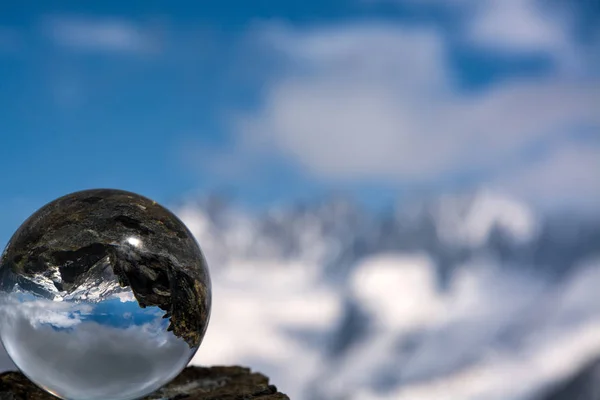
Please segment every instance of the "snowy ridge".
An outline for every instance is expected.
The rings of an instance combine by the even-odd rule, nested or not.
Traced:
[[[524,204],[487,190],[483,190],[474,194],[458,196],[446,196],[426,202],[399,205],[392,212],[382,213],[367,212],[357,204],[345,199],[336,199],[272,210],[260,215],[247,215],[236,209],[234,205],[215,199],[202,202],[193,201],[185,203],[178,209],[178,214],[196,237],[213,265],[232,265],[231,259],[252,260],[294,260],[329,268],[346,275],[349,265],[364,257],[389,252],[428,253],[439,262],[438,268],[452,268],[474,254],[484,252],[508,252],[507,256],[515,258],[512,263],[519,264],[532,257],[531,251],[536,248],[536,243],[545,233],[545,222]]]
[[[487,190],[483,190],[467,199],[448,196],[443,197],[439,202],[434,217],[438,235],[444,242],[460,244],[475,248],[486,244],[494,229],[499,229],[508,234],[520,242],[527,242],[533,239],[538,228],[536,217],[530,208],[512,199],[499,195]]]
[[[600,352],[600,299],[593,288],[600,284],[600,224],[588,223],[569,217],[568,228],[560,217],[545,221],[523,204],[488,190],[466,196],[446,197],[399,208],[390,213],[372,214],[344,198],[275,210],[259,215],[247,215],[224,202],[185,203],[178,213],[198,239],[207,256],[213,280],[214,307],[205,342],[193,362],[205,364],[246,363],[264,371],[292,398],[312,400],[361,399],[427,400],[534,399],[538,392],[573,373]]]
[[[67,291],[58,289],[59,285],[63,282],[58,267],[51,268],[44,274],[37,274],[29,277],[19,276],[14,283],[17,286],[16,291],[31,291],[43,298],[57,302],[66,301],[84,301],[88,303],[93,303],[101,301],[113,296],[119,298],[122,302],[129,301],[134,301],[135,299],[129,288],[121,287],[117,278],[114,274],[108,255],[96,263],[85,275],[85,279],[76,286]]]

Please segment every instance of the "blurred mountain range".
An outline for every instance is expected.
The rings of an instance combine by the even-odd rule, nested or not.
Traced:
[[[597,360],[600,352],[600,219],[573,213],[544,214],[499,193],[484,190],[469,195],[450,196],[394,207],[375,213],[344,197],[274,208],[261,213],[243,211],[236,203],[219,198],[189,199],[172,207],[198,239],[209,263],[213,285],[213,307],[208,332],[192,364],[216,365],[231,364],[249,365],[269,376],[279,389],[298,400],[458,400],[598,400]],[[11,368],[4,352],[0,356],[0,369]]]
[[[337,276],[347,277],[350,267],[359,259],[385,252],[426,252],[435,259],[441,276],[446,276],[456,266],[475,256],[484,254],[494,258],[506,266],[538,270],[545,275],[560,278],[581,260],[598,253],[600,241],[600,219],[563,213],[559,215],[537,215],[523,204],[488,191],[483,191],[472,195],[442,198],[378,213],[369,212],[347,199],[339,198],[308,204],[300,204],[267,212],[262,215],[251,217],[236,210],[233,204],[215,197],[192,204],[188,203],[180,208],[181,215],[196,233],[200,242],[217,265],[225,265],[233,258],[270,258],[302,260],[321,263],[327,272]]]
[[[273,209],[261,214],[244,213],[233,203],[217,198],[186,201],[177,208],[179,215],[194,233],[207,256],[214,280],[215,308],[207,337],[195,361],[200,363],[245,362],[259,367],[295,399],[464,399],[535,399],[581,370],[600,353],[600,243],[600,220],[574,213],[539,214],[526,205],[495,192],[484,190],[469,195],[447,196],[374,213],[343,197]]]

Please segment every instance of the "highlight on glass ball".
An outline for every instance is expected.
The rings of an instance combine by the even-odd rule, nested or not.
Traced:
[[[211,286],[209,272],[202,252],[189,230],[174,214],[152,200],[130,192],[108,189],[97,189],[73,193],[50,202],[25,221],[10,240],[0,260],[0,337],[9,355],[20,370],[37,385],[60,398],[71,400],[123,400],[143,397],[169,382],[183,370],[199,348],[209,321],[211,305]]]

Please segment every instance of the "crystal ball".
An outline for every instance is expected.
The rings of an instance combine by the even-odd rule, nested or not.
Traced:
[[[108,188],[73,193],[52,201],[37,211],[22,224],[10,240],[0,260],[0,337],[9,355],[20,370],[36,384],[59,398],[71,400],[123,400],[143,397],[169,382],[185,368],[200,346],[209,321],[211,305],[211,284],[206,262],[199,246],[186,226],[171,212],[154,201],[133,193]]]

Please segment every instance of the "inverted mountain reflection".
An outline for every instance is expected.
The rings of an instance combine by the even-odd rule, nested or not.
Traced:
[[[53,301],[17,290],[2,299],[0,329],[7,352],[29,377],[49,391],[66,398],[79,399],[105,399],[117,395],[121,398],[135,398],[148,391],[159,387],[166,371],[174,371],[172,378],[189,360],[195,350],[184,341],[168,331],[169,319],[163,318],[166,313],[157,307],[141,308],[130,291],[123,291],[96,302],[76,301]],[[59,392],[60,388],[70,388],[69,393]]]

